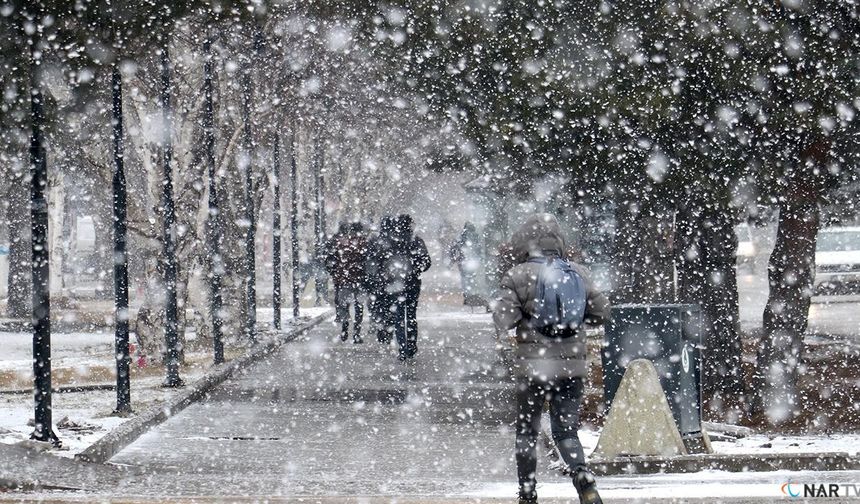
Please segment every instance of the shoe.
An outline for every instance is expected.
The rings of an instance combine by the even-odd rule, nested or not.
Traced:
[[[356,344],[362,344],[364,340],[359,337],[355,337],[353,343]]]
[[[343,342],[347,341],[348,337],[348,333],[346,332],[342,332],[340,338]]]
[[[573,476],[573,484],[579,494],[580,504],[604,504],[596,488],[596,482],[593,474],[586,470],[580,469]]]
[[[525,493],[521,491],[518,497],[518,504],[538,504],[537,495],[533,492],[527,492]]]

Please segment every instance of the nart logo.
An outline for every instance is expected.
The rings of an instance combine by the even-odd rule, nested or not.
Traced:
[[[860,497],[860,485],[855,484],[817,483],[806,483],[802,484],[795,482],[789,481],[781,485],[780,489],[783,495],[793,498],[804,497],[804,498],[817,497]]]

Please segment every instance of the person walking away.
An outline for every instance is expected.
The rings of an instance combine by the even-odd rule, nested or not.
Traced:
[[[450,260],[457,265],[461,279],[461,286],[464,298],[464,305],[472,307],[477,306],[487,307],[487,302],[482,293],[480,275],[482,267],[480,239],[475,226],[467,221],[462,232],[449,251]]]
[[[350,306],[354,309],[353,339],[354,343],[362,343],[361,332],[361,327],[363,319],[363,297],[365,278],[365,269],[367,249],[367,242],[362,225],[357,222],[352,223],[341,223],[338,231],[329,241],[326,246],[325,266],[334,282],[335,294],[336,319],[341,325],[341,340],[345,341],[349,338]]]
[[[387,330],[388,311],[392,303],[391,297],[386,291],[386,280],[384,272],[384,265],[387,258],[393,251],[394,218],[390,216],[385,216],[380,221],[378,234],[368,241],[368,250],[365,266],[365,288],[368,295],[372,323],[377,335],[377,339],[380,343],[387,344],[391,342],[391,335]]]
[[[424,241],[413,234],[413,222],[411,216],[404,214],[395,217],[393,234],[389,249],[384,253],[383,271],[386,295],[390,297],[391,302],[387,314],[387,330],[397,338],[400,360],[405,361],[414,358],[417,351],[417,308],[421,287],[420,275],[428,270],[432,263]]]
[[[587,373],[584,324],[601,324],[610,310],[607,298],[597,290],[583,267],[565,260],[566,244],[558,222],[551,214],[537,214],[528,218],[512,237],[513,255],[518,263],[504,275],[493,315],[495,324],[503,330],[516,329],[513,357],[513,372],[517,385],[516,457],[519,486],[519,503],[525,504],[537,503],[536,480],[536,444],[544,402],[549,401],[552,435],[564,461],[570,468],[574,485],[583,504],[602,504],[593,475],[586,467],[583,449],[578,436],[581,403],[584,395],[584,379]]]

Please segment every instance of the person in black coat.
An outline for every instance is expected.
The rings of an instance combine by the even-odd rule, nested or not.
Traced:
[[[388,333],[393,333],[399,344],[400,359],[405,361],[414,357],[417,351],[417,308],[421,287],[420,275],[431,267],[431,260],[426,245],[422,239],[413,234],[413,222],[411,216],[403,213],[395,219],[392,239],[385,245],[389,248],[385,251],[383,265],[383,275],[385,279],[385,291],[391,298],[391,304],[387,312]]]
[[[367,260],[365,268],[366,275],[365,284],[369,299],[369,308],[372,322],[377,334],[377,341],[386,344],[391,342],[391,335],[386,328],[387,314],[392,304],[391,297],[386,291],[386,280],[383,270],[383,265],[387,256],[393,250],[394,218],[390,216],[384,216],[380,222],[379,233],[369,241],[368,247]]]

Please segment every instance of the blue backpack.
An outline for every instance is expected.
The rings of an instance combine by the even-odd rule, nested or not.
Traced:
[[[535,292],[535,313],[530,317],[528,322],[530,327],[545,336],[557,338],[566,338],[574,335],[584,321],[587,298],[587,293],[584,280],[566,261],[556,257],[536,257],[528,259],[530,263],[537,263],[542,265],[537,281]]]

